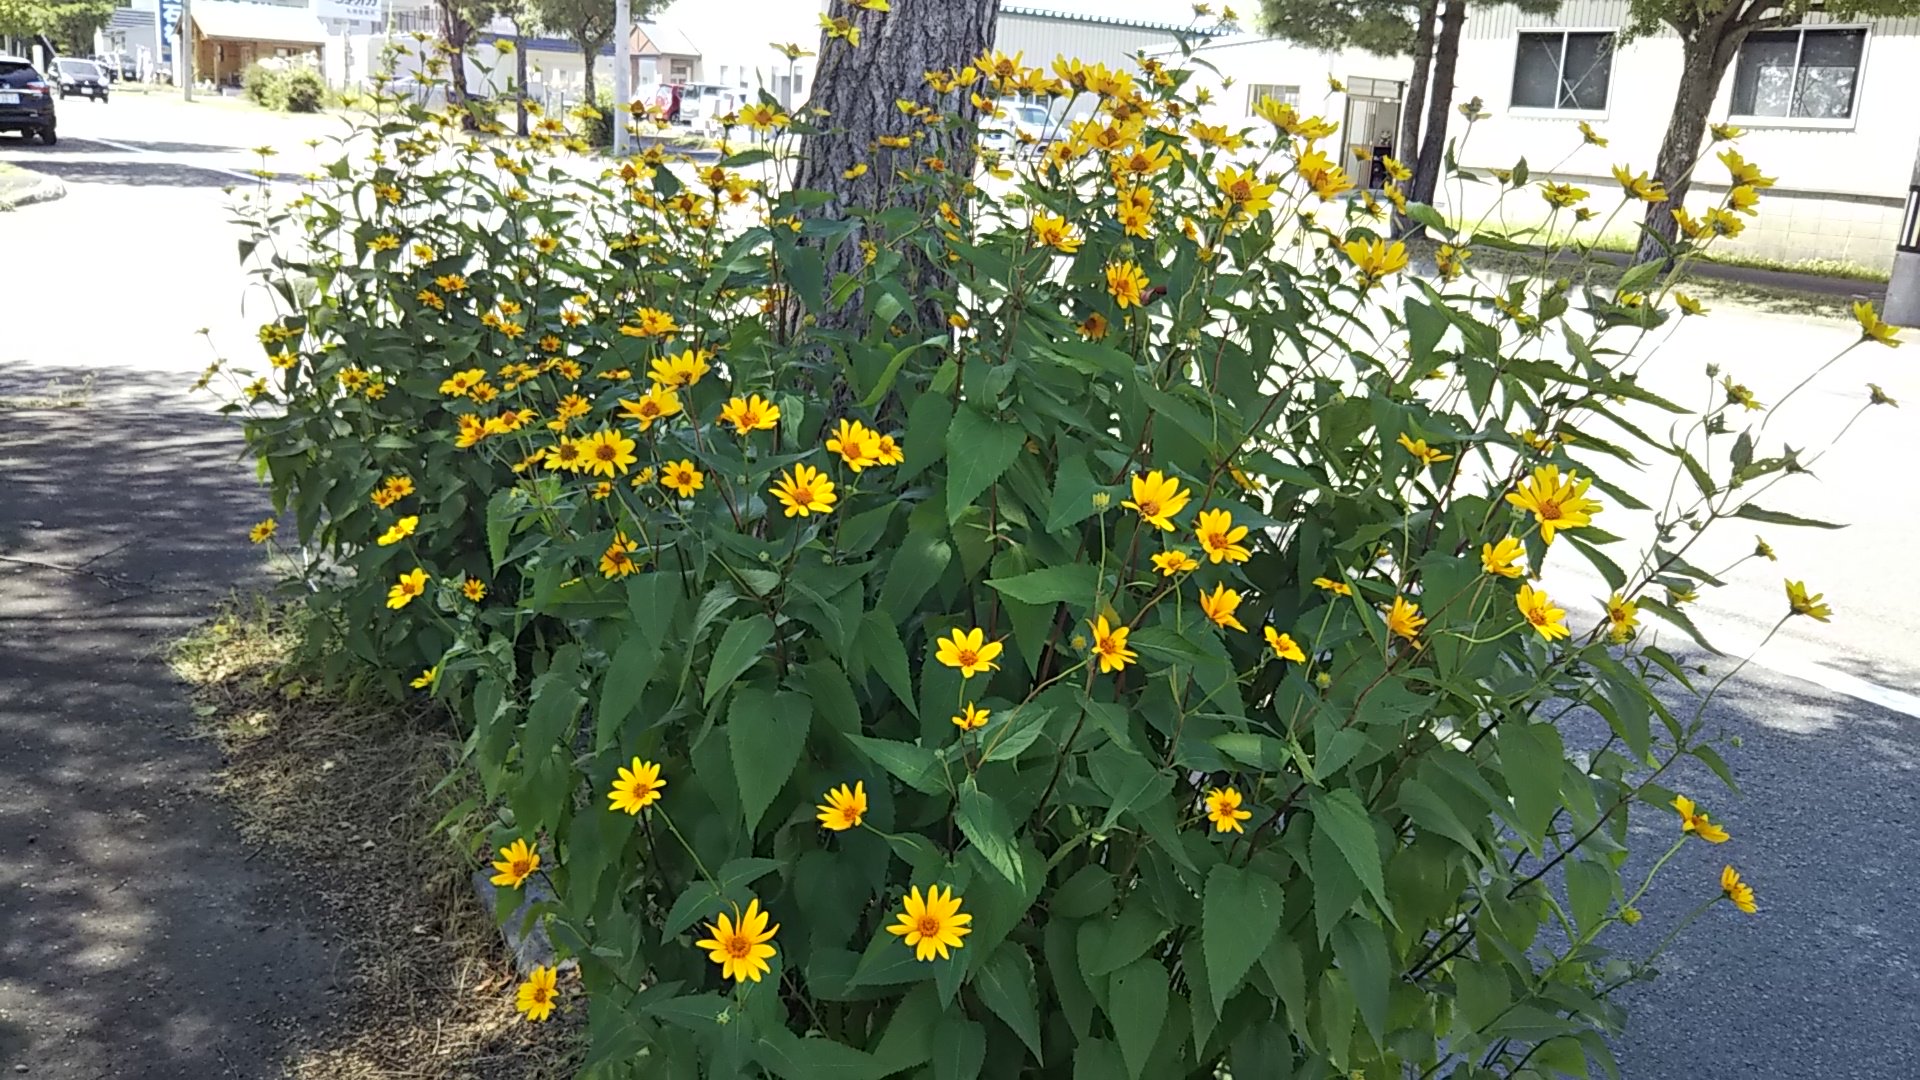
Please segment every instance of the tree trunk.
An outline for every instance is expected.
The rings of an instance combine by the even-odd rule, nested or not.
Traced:
[[[919,161],[937,155],[951,174],[971,176],[976,158],[973,137],[963,124],[950,130],[928,129],[904,115],[894,102],[903,99],[924,103],[942,112],[972,121],[976,114],[965,90],[940,96],[925,83],[924,72],[966,66],[991,45],[1000,0],[893,0],[891,12],[874,12],[835,0],[829,15],[847,18],[862,31],[859,47],[823,35],[808,109],[822,114],[814,119],[822,130],[805,138],[795,187],[827,193],[831,198],[810,213],[831,220],[843,220],[881,207],[914,209],[916,218],[934,215],[933,199],[893,177],[897,168],[920,168]],[[829,261],[829,276],[858,268],[858,231],[836,247]],[[877,137],[925,130],[929,137],[905,150],[873,150]],[[842,325],[859,307],[855,301],[838,312],[818,312],[819,325]],[[921,278],[936,272],[929,264],[909,262],[906,271]],[[870,164],[865,174],[849,180],[844,174],[858,164]]]
[[[466,49],[471,29],[463,12],[458,8],[457,0],[441,0],[439,5],[444,37],[449,49],[450,75],[448,106],[461,110],[463,129],[469,131],[477,130],[478,124],[467,104],[469,96],[466,67]]]
[[[1411,58],[1412,68],[1410,80],[1402,97],[1402,115],[1399,135],[1392,156],[1411,169],[1417,163],[1425,104],[1435,40],[1435,17],[1438,12],[1438,0],[1422,0],[1416,13],[1417,29]],[[1407,220],[1396,214],[1395,223],[1396,235],[1407,231]]]
[[[528,62],[524,39],[524,30],[520,21],[516,20],[514,24],[515,35],[516,73],[516,130],[519,136],[526,137],[529,133],[528,100],[527,93]]]
[[[1689,176],[1699,153],[1710,110],[1724,75],[1747,33],[1743,28],[1724,35],[1720,27],[1710,24],[1683,41],[1683,68],[1673,110],[1653,174],[1665,184],[1669,200],[1646,205],[1637,261],[1668,261],[1668,252],[1679,230],[1670,210],[1682,207],[1690,187]]]
[[[584,71],[584,100],[587,104],[598,107],[598,103],[595,82],[595,71],[597,46],[590,46],[583,49]]]
[[[1413,201],[1432,204],[1445,151],[1454,90],[1459,43],[1466,15],[1466,0],[1447,0],[1434,47],[1433,68],[1426,106],[1426,121],[1409,196]]]

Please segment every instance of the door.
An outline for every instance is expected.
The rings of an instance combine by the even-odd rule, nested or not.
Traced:
[[[1404,162],[1405,156],[1396,145],[1399,132],[1404,84],[1399,81],[1350,76],[1346,81],[1348,99],[1344,128],[1347,164],[1358,186],[1376,190],[1384,186],[1387,176],[1378,158],[1388,155]]]

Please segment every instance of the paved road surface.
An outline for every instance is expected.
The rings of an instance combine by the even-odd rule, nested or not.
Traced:
[[[246,312],[220,189],[257,164],[251,146],[277,146],[276,170],[304,172],[317,158],[301,144],[338,121],[279,119],[212,106],[187,107],[126,97],[102,108],[68,107],[58,148],[0,142],[0,159],[52,171],[70,184],[67,200],[0,217],[0,243],[12,252],[84,248],[115,269],[110,285],[87,291],[46,275],[10,275],[0,327],[0,390],[95,373],[95,408],[83,412],[0,412],[1,554],[88,573],[0,563],[0,825],[19,887],[0,892],[0,1066],[19,1061],[46,1077],[265,1075],[274,1030],[320,1010],[328,956],[199,793],[213,764],[207,747],[180,740],[186,718],[148,653],[251,564],[231,539],[259,506],[218,427],[176,391],[211,355],[194,331],[207,326],[220,350],[247,350],[260,312]],[[1856,523],[1835,533],[1742,527],[1700,565],[1718,568],[1766,534],[1781,562],[1741,566],[1734,586],[1703,597],[1697,618],[1725,646],[1751,648],[1783,611],[1780,577],[1805,578],[1835,605],[1831,627],[1798,620],[1711,707],[1710,729],[1742,740],[1726,753],[1745,793],[1727,795],[1705,774],[1681,779],[1736,835],[1725,848],[1684,852],[1635,933],[1647,945],[1713,888],[1722,855],[1740,864],[1760,894],[1759,919],[1718,908],[1668,953],[1669,974],[1633,992],[1633,1026],[1620,1044],[1628,1080],[1907,1080],[1920,1075],[1920,917],[1910,895],[1920,804],[1920,565],[1912,557],[1920,500],[1911,479],[1911,418],[1920,404],[1920,340],[1901,350],[1859,349],[1795,398],[1800,417],[1779,419],[1800,445],[1821,446],[1876,381],[1908,407],[1874,410],[1811,477],[1769,502]],[[1840,324],[1725,311],[1686,324],[1647,372],[1656,388],[1701,401],[1700,368],[1718,362],[1769,404],[1855,334]],[[1663,847],[1674,823],[1651,813],[1640,822],[1647,848]],[[90,296],[100,317],[84,327],[53,314],[75,310],[76,296]],[[1628,514],[1602,522],[1624,532]]]

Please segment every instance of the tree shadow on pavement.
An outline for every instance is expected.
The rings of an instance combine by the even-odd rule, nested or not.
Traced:
[[[120,157],[95,160],[47,155],[38,157],[26,156],[17,159],[22,166],[58,178],[71,185],[92,184],[123,186],[150,186],[222,188],[251,181],[236,174],[216,169],[198,167],[127,152],[119,152]],[[56,152],[69,144],[65,142],[48,150]],[[100,147],[111,153],[112,148]]]
[[[24,1066],[41,1079],[277,1077],[282,1046],[329,1013],[337,951],[312,922],[312,905],[270,862],[245,850],[211,790],[220,753],[194,732],[194,718],[164,656],[166,647],[233,589],[258,583],[263,562],[243,534],[266,510],[230,425],[183,392],[181,374],[105,369],[81,404],[0,408],[0,712],[0,835],[7,838],[10,886],[0,892],[0,1039],[0,1066]],[[0,396],[32,392],[46,382],[42,371],[0,363]]]

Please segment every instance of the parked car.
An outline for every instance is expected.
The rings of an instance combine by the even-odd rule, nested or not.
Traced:
[[[63,99],[70,96],[87,96],[104,104],[108,99],[109,82],[101,68],[94,61],[75,58],[56,58],[53,66],[58,82],[59,96]]]
[[[113,56],[97,55],[89,59],[98,67],[109,83],[117,82],[121,78],[120,65]]]
[[[12,131],[30,138],[36,135],[48,146],[57,143],[55,106],[51,86],[27,59],[15,56],[0,55],[0,131]]]
[[[999,116],[982,121],[979,139],[984,148],[1002,153],[1037,153],[1045,149],[1046,145],[1058,139],[1063,125],[1053,119],[1048,109],[1043,106],[1013,102],[1001,102]]]
[[[140,78],[139,65],[132,56],[123,56],[119,62],[119,78],[126,81],[138,81]]]

